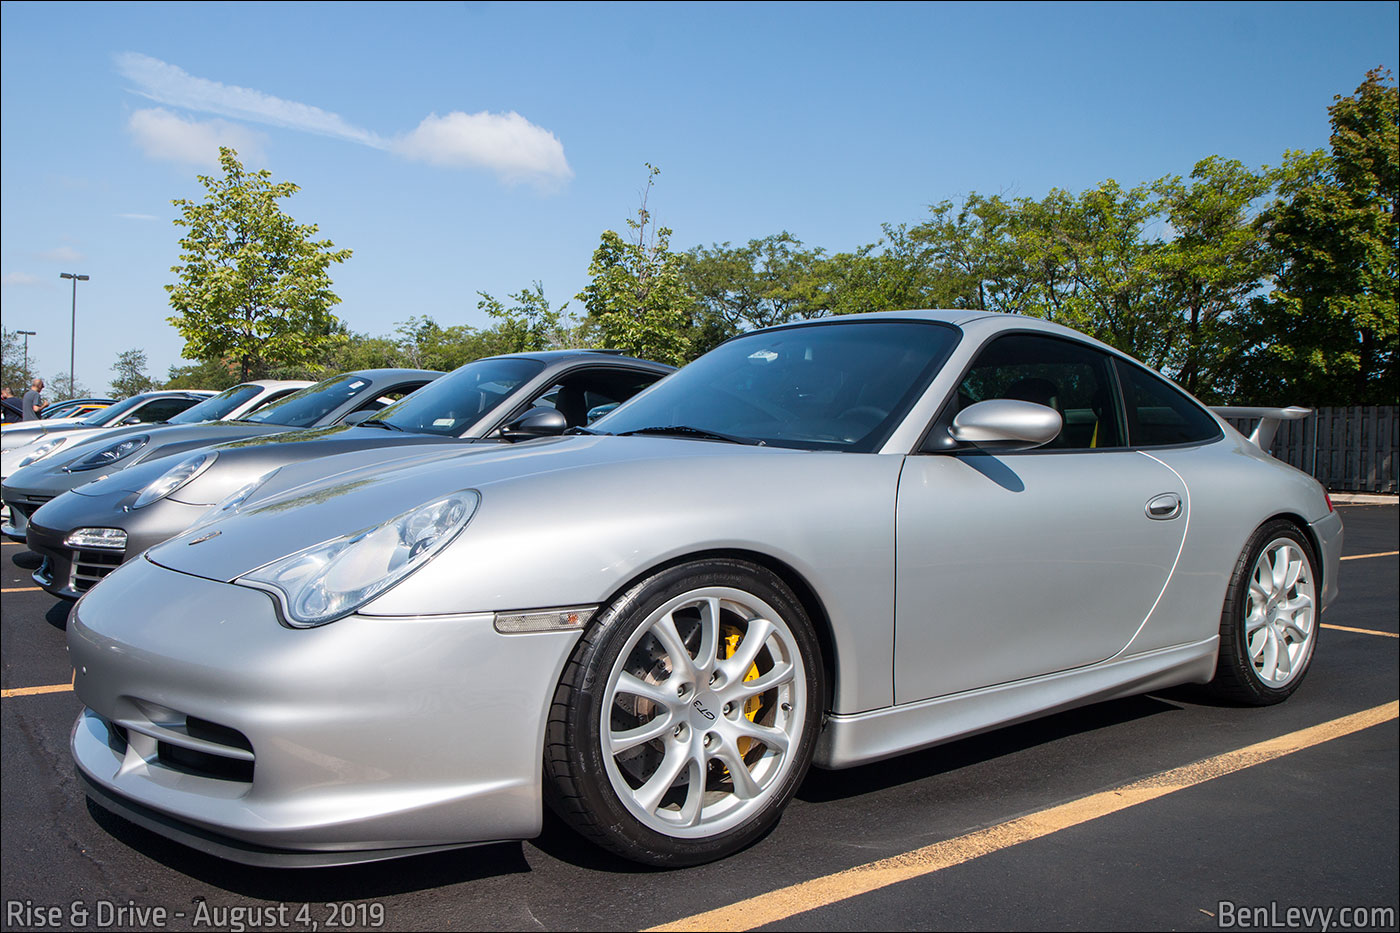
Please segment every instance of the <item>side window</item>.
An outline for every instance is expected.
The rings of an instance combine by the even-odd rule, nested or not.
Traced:
[[[546,389],[527,406],[555,408],[564,414],[570,427],[586,426],[660,379],[662,374],[617,370],[587,370],[573,373]]]
[[[374,397],[364,401],[340,419],[342,421],[350,414],[367,411],[372,412],[378,411],[401,399],[427,384],[426,382],[420,382],[396,386]]]
[[[1130,442],[1136,448],[1206,442],[1219,438],[1222,432],[1215,420],[1194,401],[1161,378],[1142,367],[1120,360],[1117,364],[1126,407]]]
[[[995,339],[982,351],[958,390],[958,411],[976,402],[1001,398],[1028,401],[1054,408],[1065,420],[1060,436],[1040,449],[1093,449],[1123,447],[1123,424],[1111,373],[1112,362],[1107,354],[1073,341],[1029,334],[1014,334]]]
[[[299,391],[298,387],[288,387],[268,394],[264,399],[257,403],[251,411],[256,411],[284,398],[294,392]]]
[[[136,418],[140,423],[152,423],[165,421],[198,403],[201,399],[177,398],[166,398],[154,400],[136,410],[130,417]]]

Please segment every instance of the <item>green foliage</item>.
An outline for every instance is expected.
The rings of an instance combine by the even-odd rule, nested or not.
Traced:
[[[91,397],[91,392],[84,384],[77,382],[69,372],[59,372],[46,387],[44,401],[46,405],[61,401],[77,398]]]
[[[166,380],[161,389],[206,389],[219,391],[237,384],[240,380],[237,374],[223,361],[215,359],[184,365],[171,366],[168,371]]]
[[[24,336],[5,328],[0,328],[0,337],[3,341],[3,353],[0,357],[0,385],[8,386],[16,396],[21,396],[28,388],[36,374],[37,359],[30,353],[26,361]]]
[[[585,335],[598,345],[621,350],[633,356],[677,364],[689,359],[689,343],[686,330],[693,304],[683,277],[681,258],[669,250],[670,228],[655,226],[647,207],[647,197],[659,170],[648,164],[649,176],[636,219],[626,221],[633,238],[626,240],[615,231],[605,230],[588,269],[590,282],[577,297],[586,307]]]
[[[1388,71],[1371,70],[1351,98],[1338,96],[1330,109],[1332,130],[1330,152],[1289,152],[1280,173],[1277,200],[1263,215],[1276,267],[1276,288],[1257,302],[1254,335],[1259,345],[1251,359],[1255,395],[1277,401],[1297,396],[1313,404],[1396,404],[1397,282],[1400,278],[1400,231],[1397,227],[1397,199],[1400,194],[1400,95]]]
[[[576,346],[576,327],[570,318],[564,318],[567,303],[553,309],[544,294],[542,283],[535,281],[533,287],[508,296],[515,303],[509,308],[486,292],[477,292],[480,297],[477,307],[500,322],[492,329],[491,341],[501,348],[495,352],[515,353],[540,351]]]
[[[292,182],[273,183],[269,171],[246,172],[232,148],[220,147],[221,178],[198,176],[208,193],[202,203],[179,199],[172,202],[182,213],[174,222],[187,230],[180,242],[181,264],[172,268],[179,281],[166,287],[177,316],[170,318],[185,340],[184,356],[196,360],[230,359],[243,379],[260,376],[274,367],[314,363],[332,342],[337,320],[328,309],[340,301],[332,291],[328,266],[345,261],[352,253],[347,249],[334,250],[330,240],[315,240],[316,226],[297,224],[277,203],[299,190]]]
[[[134,348],[120,352],[111,368],[116,375],[110,385],[115,398],[121,399],[155,388],[156,384],[146,373],[147,355],[143,350]]]

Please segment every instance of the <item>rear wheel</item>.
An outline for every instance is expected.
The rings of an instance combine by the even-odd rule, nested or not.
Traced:
[[[664,867],[696,864],[729,855],[754,841],[774,824],[810,765],[821,713],[820,651],[803,607],[778,577],[763,568],[735,560],[715,559],[670,568],[638,584],[607,609],[579,643],[559,683],[548,726],[545,769],[547,799],[565,820],[594,841],[630,859]]]
[[[1220,653],[1212,690],[1224,699],[1251,705],[1267,705],[1283,701],[1296,689],[1306,673],[1316,646],[1319,620],[1317,562],[1312,545],[1295,524],[1285,520],[1274,520],[1257,529],[1242,553],[1234,569],[1223,610],[1220,629]]]

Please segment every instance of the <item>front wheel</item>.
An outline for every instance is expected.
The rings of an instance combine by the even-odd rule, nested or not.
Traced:
[[[578,831],[624,857],[653,865],[679,867],[722,858],[752,843],[774,824],[809,767],[820,721],[822,697],[820,650],[806,614],[785,583],[766,569],[737,560],[711,559],[667,569],[634,586],[603,613],[578,644],[557,688],[548,725],[545,764],[546,795],[552,807]]]
[[[1317,562],[1312,545],[1296,525],[1285,520],[1274,520],[1260,527],[1250,539],[1235,566],[1222,613],[1219,660],[1211,689],[1224,699],[1251,705],[1267,705],[1281,702],[1295,691],[1306,673],[1315,650],[1319,620]]]

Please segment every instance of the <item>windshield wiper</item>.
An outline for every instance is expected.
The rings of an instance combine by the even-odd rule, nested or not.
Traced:
[[[722,433],[686,425],[672,425],[670,426],[652,426],[628,431],[620,432],[615,436],[649,435],[678,436],[718,440],[744,445],[755,446],[767,446],[763,440]]]
[[[574,426],[567,429],[563,432],[566,435],[591,435],[596,436],[606,432],[600,432],[584,426]]]
[[[374,426],[401,432],[405,432],[405,429],[397,425],[384,420],[376,419],[368,419],[359,422],[359,426]]]

